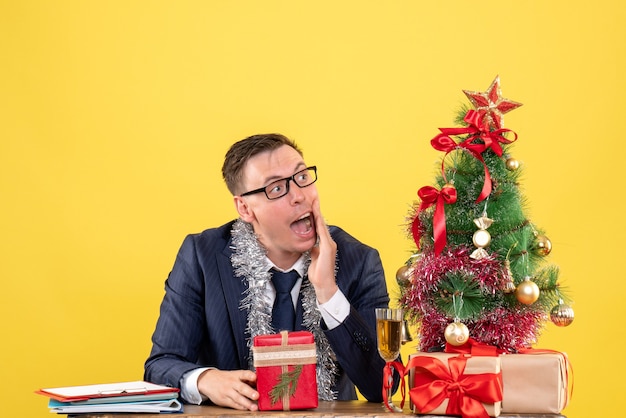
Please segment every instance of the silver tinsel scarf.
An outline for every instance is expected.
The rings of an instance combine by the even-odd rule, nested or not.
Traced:
[[[266,270],[265,260],[266,251],[259,242],[251,225],[241,220],[237,220],[233,225],[232,234],[232,248],[233,252],[231,259],[235,275],[242,278],[248,285],[240,304],[240,309],[248,312],[246,330],[249,337],[247,344],[250,350],[249,361],[252,370],[252,339],[256,336],[276,333],[271,324],[272,307],[267,303],[264,296],[267,283],[271,278],[270,272]],[[316,373],[319,399],[327,401],[336,399],[336,393],[332,390],[337,372],[337,366],[333,360],[335,355],[320,326],[321,314],[317,306],[315,292],[307,277],[302,282],[303,325],[314,335],[316,346],[317,358]],[[306,252],[305,272],[310,262],[310,254]]]

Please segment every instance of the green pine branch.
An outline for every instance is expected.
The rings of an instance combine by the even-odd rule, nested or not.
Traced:
[[[297,389],[297,383],[301,374],[303,369],[303,365],[296,365],[293,370],[280,374],[277,379],[278,382],[270,392],[270,397],[272,405],[276,403],[286,395],[290,397],[294,396]]]
[[[478,283],[471,275],[461,272],[449,272],[438,285],[439,294],[435,301],[437,308],[449,317],[461,320],[474,319],[478,318],[481,312],[489,303],[487,299],[482,293]]]
[[[559,299],[566,299],[560,290],[557,283],[559,275],[559,270],[557,266],[551,265],[537,271],[533,279],[540,289],[540,297],[537,302],[544,310],[549,311],[553,307],[558,304]]]

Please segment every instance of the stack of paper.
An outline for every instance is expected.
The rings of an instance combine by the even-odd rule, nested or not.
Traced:
[[[57,388],[41,389],[35,392],[50,398],[49,404],[50,412],[65,414],[96,413],[131,413],[135,412],[142,413],[173,413],[182,411],[182,405],[178,400],[178,389],[142,381],[65,387]]]

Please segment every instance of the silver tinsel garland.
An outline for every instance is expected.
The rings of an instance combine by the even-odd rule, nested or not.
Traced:
[[[272,307],[267,303],[264,295],[267,283],[271,278],[270,272],[266,270],[265,258],[267,253],[258,240],[251,225],[241,220],[237,220],[233,225],[232,234],[233,240],[231,262],[233,266],[235,275],[242,278],[248,285],[240,304],[240,309],[248,312],[248,318],[246,331],[249,336],[247,343],[250,350],[249,361],[252,370],[252,339],[256,336],[276,333],[271,324]],[[315,292],[313,287],[306,276],[303,280],[301,289],[303,309],[303,324],[314,336],[317,354],[316,372],[319,398],[327,401],[336,399],[336,393],[332,390],[337,372],[337,366],[333,360],[335,355],[320,326],[321,314],[317,306]],[[310,262],[310,254],[306,252],[305,272]]]

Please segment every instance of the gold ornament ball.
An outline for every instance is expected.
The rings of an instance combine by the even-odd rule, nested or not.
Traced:
[[[444,334],[446,341],[450,344],[454,346],[459,346],[464,344],[468,341],[469,337],[469,331],[466,325],[460,322],[453,322],[448,325],[445,330]]]
[[[520,164],[519,165],[519,161],[514,158],[510,157],[512,158],[507,158],[506,163],[506,168],[510,171],[514,171],[518,169]]]
[[[552,244],[550,240],[544,235],[537,235],[535,239],[534,246],[534,250],[536,254],[543,256],[547,256],[551,252],[552,248]]]
[[[473,242],[473,243],[476,247],[481,248],[487,247],[490,243],[491,241],[491,237],[490,233],[486,230],[482,229],[478,229],[480,230],[475,231],[472,238]]]
[[[550,318],[552,322],[556,325],[560,327],[564,327],[568,326],[573,322],[574,318],[574,310],[567,304],[560,303],[556,306],[550,311]]]
[[[515,293],[517,300],[521,303],[526,305],[530,305],[534,303],[539,297],[540,290],[536,283],[535,283],[529,279],[525,279],[524,281],[517,286]]]
[[[409,266],[405,264],[398,269],[396,273],[396,279],[399,284],[404,285],[408,284],[410,280],[411,276],[411,270]]]

